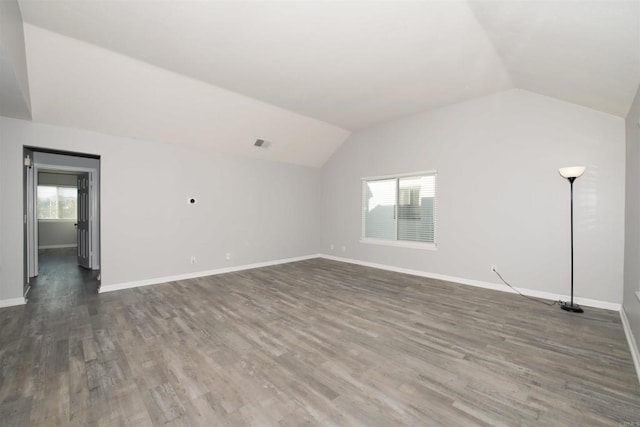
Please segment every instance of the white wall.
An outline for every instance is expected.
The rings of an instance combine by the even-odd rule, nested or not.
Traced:
[[[0,207],[2,237],[0,248],[3,263],[0,278],[0,300],[22,297],[22,145],[88,153],[101,156],[102,286],[313,254],[319,250],[320,171],[314,168],[264,161],[171,145],[122,138],[69,128],[38,124],[0,117],[1,200]],[[196,197],[199,203],[193,207],[186,202],[189,197]],[[191,255],[197,256],[197,264],[190,265]],[[232,253],[232,261],[225,261],[226,252]]]
[[[352,259],[477,281],[500,283],[489,267],[494,263],[504,277],[516,287],[568,296],[570,285],[569,184],[556,173],[560,166],[587,165],[587,172],[575,182],[575,296],[616,304],[622,301],[624,221],[624,121],[620,118],[525,91],[515,89],[398,120],[353,134],[323,167],[323,233],[322,252]],[[360,243],[361,225],[361,195],[360,178],[438,169],[437,237],[438,249],[433,251],[373,245]]]
[[[3,221],[3,217],[2,200],[4,200],[4,188],[6,184],[4,179],[0,179],[0,242],[5,241],[5,221]],[[4,269],[5,261],[5,250],[4,245],[0,244],[0,293],[2,292],[3,286]],[[3,151],[0,147],[0,177],[3,177],[4,165],[3,156]],[[3,142],[2,132],[2,128],[0,128],[0,146]],[[22,180],[20,180],[20,185],[22,184]]]
[[[640,86],[626,120],[626,202],[625,235],[624,289],[623,308],[633,333],[636,343],[640,343],[640,301],[636,295],[640,288],[640,181]]]
[[[77,237],[75,224],[75,220],[38,220],[38,248],[41,249],[68,247],[72,247],[77,246]]]

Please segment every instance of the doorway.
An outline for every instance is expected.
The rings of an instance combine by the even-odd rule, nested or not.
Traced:
[[[25,147],[24,207],[25,211],[25,271],[24,294],[26,300],[75,296],[99,291],[100,281],[100,157],[92,155]]]

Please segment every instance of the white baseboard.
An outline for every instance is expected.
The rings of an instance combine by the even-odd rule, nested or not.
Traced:
[[[396,272],[418,276],[453,282],[466,285],[512,293],[516,293],[512,289],[505,285],[451,276],[404,268],[369,262],[323,254],[320,254],[321,258],[344,262]],[[574,301],[578,304],[591,307],[600,308],[617,311],[621,311],[621,304],[584,298],[574,297]],[[525,295],[533,297],[546,299],[554,301],[561,300],[565,301],[571,298],[567,295],[563,295],[541,291],[522,288],[515,288],[520,292]]]
[[[73,248],[77,247],[77,244],[64,244],[62,245],[48,245],[38,246],[38,249],[48,249],[67,248]]]
[[[0,308],[22,305],[26,304],[26,300],[23,296],[19,298],[15,298],[0,300]]]
[[[639,382],[640,380],[640,353],[632,331],[627,317],[623,307],[620,311],[620,315],[623,327],[628,343],[630,349],[636,372]]]
[[[505,285],[439,274],[369,262],[323,254],[314,254],[305,256],[223,268],[217,269],[142,280],[101,286],[99,293],[108,292],[168,282],[221,274],[269,266],[317,258],[322,258],[407,274],[452,282],[466,285],[512,293],[516,292]],[[586,306],[617,311],[621,311],[621,304],[584,298],[574,297],[576,303]],[[570,296],[522,288],[515,288],[521,293],[528,296],[552,300],[568,300]]]
[[[133,288],[175,281],[180,280],[184,280],[239,271],[282,264],[311,259],[320,257],[318,254],[304,256],[277,260],[216,269],[176,275],[136,281],[101,286],[99,292],[101,293]]]

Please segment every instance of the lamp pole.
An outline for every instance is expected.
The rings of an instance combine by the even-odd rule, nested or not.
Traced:
[[[570,224],[571,246],[571,299],[570,303],[565,302],[560,306],[564,310],[577,313],[583,313],[584,311],[578,304],[574,304],[573,298],[574,290],[574,250],[573,239],[574,241],[573,232],[573,184],[576,178],[582,175],[585,169],[584,167],[571,167],[567,168],[560,168],[559,173],[570,182]]]

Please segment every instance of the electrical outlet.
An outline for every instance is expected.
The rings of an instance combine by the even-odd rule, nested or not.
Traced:
[[[497,271],[497,266],[495,265],[491,265],[491,271],[493,272]]]
[[[231,260],[232,258],[232,254],[230,253],[226,253],[225,255],[225,259],[227,260]]]
[[[193,264],[197,263],[196,262],[196,256],[194,255],[192,255],[190,259],[190,263]]]
[[[332,242],[330,245],[330,250],[332,250],[332,252],[335,248],[334,244]]]
[[[346,246],[342,246],[341,249],[344,254],[346,251]]]

